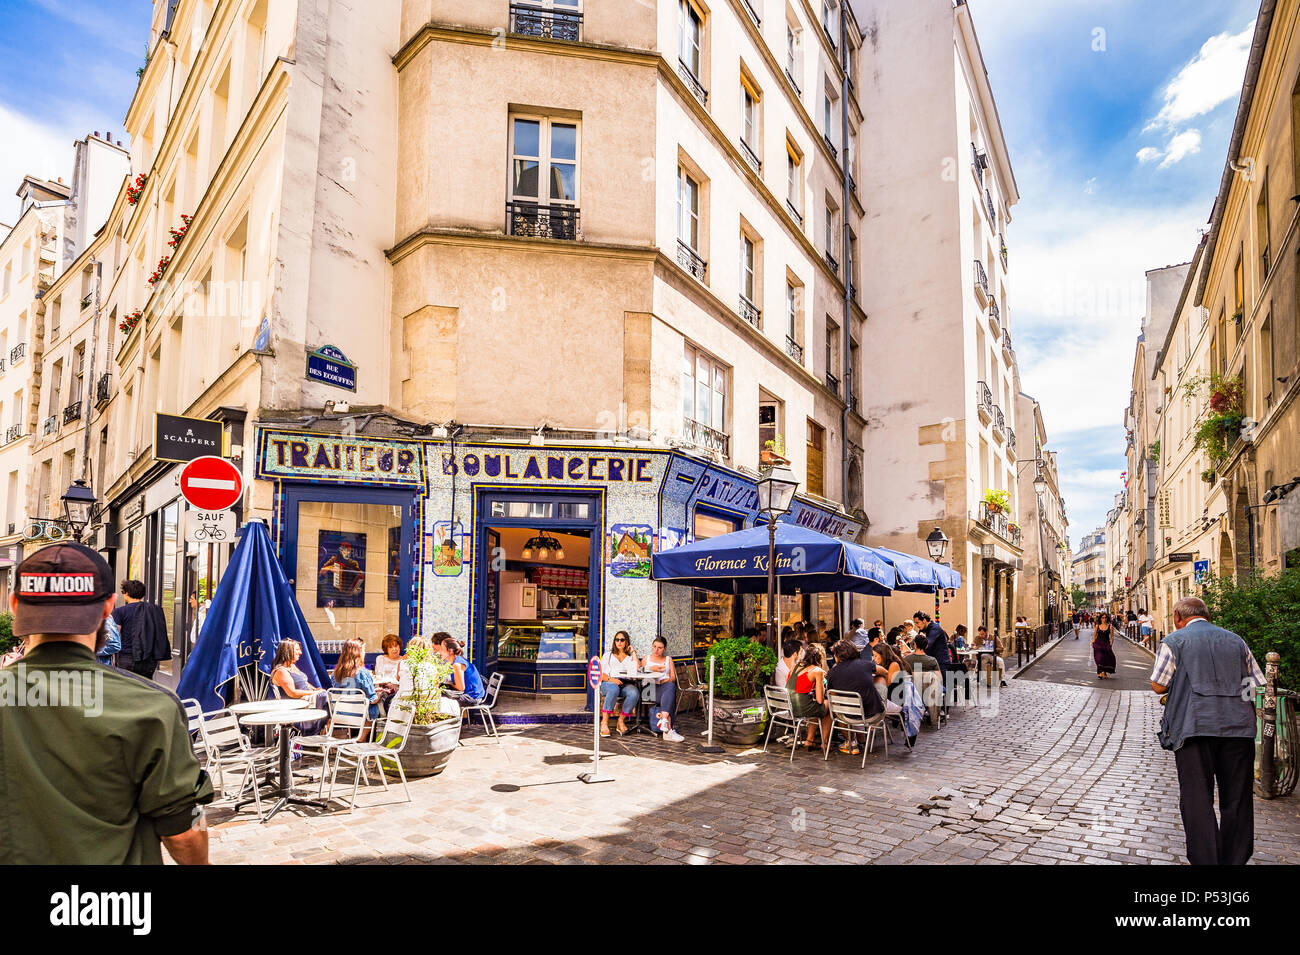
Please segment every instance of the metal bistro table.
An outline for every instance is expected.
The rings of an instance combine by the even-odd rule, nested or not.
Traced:
[[[280,779],[279,800],[262,822],[268,821],[289,802],[328,808],[325,800],[294,796],[291,763],[291,742],[287,726],[317,721],[329,717],[327,711],[313,708],[281,706],[273,709],[255,712],[239,717],[242,724],[252,726],[281,726],[279,747]],[[269,701],[274,702],[304,702],[303,701]],[[237,806],[245,804],[250,800],[245,800]]]
[[[641,719],[640,709],[647,698],[646,691],[648,683],[657,687],[662,674],[651,671],[638,671],[634,673],[622,676],[616,676],[617,679],[637,682],[640,695],[637,711],[634,715],[634,723],[628,730],[627,735],[644,734],[659,737],[658,733],[653,726]],[[657,692],[654,699],[657,703]]]
[[[266,699],[246,701],[233,704],[228,707],[229,711],[239,717],[250,714],[262,712],[277,712],[295,709],[304,709],[311,705],[309,700],[305,698],[266,698]],[[259,745],[265,743],[265,736],[261,735],[258,740]],[[260,733],[265,734],[265,726]]]

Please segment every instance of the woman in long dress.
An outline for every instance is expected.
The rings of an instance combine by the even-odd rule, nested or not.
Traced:
[[[1113,648],[1113,632],[1110,614],[1106,612],[1100,612],[1097,616],[1091,645],[1099,679],[1104,679],[1115,673],[1116,665],[1116,660]]]

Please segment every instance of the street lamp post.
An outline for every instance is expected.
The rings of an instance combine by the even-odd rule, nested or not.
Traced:
[[[926,539],[927,549],[932,561],[938,564],[942,562],[950,542],[940,527],[936,526]],[[935,596],[935,607],[934,618],[936,622],[940,619],[940,588],[936,587]]]
[[[776,466],[767,470],[757,483],[757,509],[768,519],[769,541],[769,550],[767,574],[767,601],[768,605],[767,644],[779,652],[779,643],[777,635],[776,586],[776,529],[777,519],[788,512],[798,483],[789,469],[784,466]]]
[[[96,498],[93,492],[87,485],[84,479],[77,479],[67,490],[61,499],[64,507],[64,520],[71,531],[75,541],[80,541],[82,532],[89,522],[91,511],[96,503]]]

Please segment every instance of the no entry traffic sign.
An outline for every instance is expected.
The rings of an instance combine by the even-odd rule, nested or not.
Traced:
[[[588,666],[588,677],[589,683],[593,688],[598,688],[602,680],[602,669],[600,657],[594,656],[590,658]]]
[[[183,496],[192,507],[204,511],[220,511],[232,507],[240,498],[242,491],[242,476],[234,465],[222,458],[214,456],[205,456],[194,459],[186,465],[180,474],[180,488]]]

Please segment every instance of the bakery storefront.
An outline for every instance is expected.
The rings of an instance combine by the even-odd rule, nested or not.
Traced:
[[[638,653],[644,653],[657,632],[666,636],[670,653],[681,659],[700,655],[714,639],[739,633],[760,619],[762,599],[722,597],[649,580],[652,552],[754,524],[756,497],[753,479],[681,452],[618,445],[514,444],[349,436],[266,428],[258,430],[258,478],[273,483],[272,535],[313,634],[327,653],[336,641],[358,636],[374,654],[386,632],[402,637],[445,631],[468,645],[470,657],[484,673],[502,672],[505,690],[585,700],[585,665],[618,630],[628,630]],[[834,535],[855,536],[860,526],[831,510],[798,500],[788,519]],[[783,597],[783,612],[814,617],[834,612],[835,601],[797,594]]]

